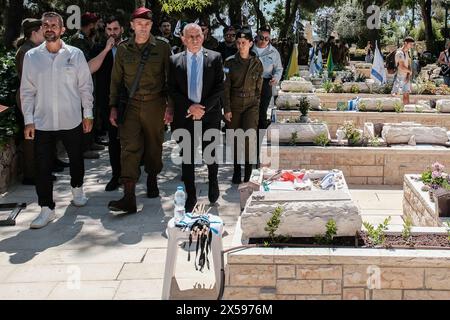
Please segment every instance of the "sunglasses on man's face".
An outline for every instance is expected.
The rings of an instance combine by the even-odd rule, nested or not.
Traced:
[[[266,36],[267,37],[261,36],[259,36],[259,40],[264,41],[269,41],[270,39],[270,37]]]

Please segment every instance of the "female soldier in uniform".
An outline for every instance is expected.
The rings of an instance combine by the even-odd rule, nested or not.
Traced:
[[[236,129],[241,129],[246,133],[245,142],[240,139],[235,139],[234,150],[234,170],[232,182],[236,184],[241,183],[241,166],[237,156],[245,150],[245,165],[244,182],[248,181],[250,177],[252,169],[252,163],[256,163],[256,154],[252,155],[249,151],[249,146],[256,152],[260,97],[261,97],[263,67],[261,62],[251,50],[253,44],[252,37],[252,31],[248,28],[243,28],[237,32],[236,44],[238,51],[235,55],[231,56],[225,60],[224,67],[226,78],[225,83],[224,106],[224,116],[231,129],[236,133]],[[241,143],[237,145],[236,140]]]

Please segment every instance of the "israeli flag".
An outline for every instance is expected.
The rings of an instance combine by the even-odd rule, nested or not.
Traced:
[[[321,72],[323,67],[322,64],[322,51],[318,49],[313,47],[311,48],[310,49],[310,66],[309,71],[310,75],[314,75],[319,73]],[[317,55],[315,54],[317,49],[318,50],[319,50]]]
[[[376,42],[375,54],[371,71],[371,77],[376,83],[381,84],[385,84],[386,82],[386,75],[385,71],[383,58],[379,49]]]

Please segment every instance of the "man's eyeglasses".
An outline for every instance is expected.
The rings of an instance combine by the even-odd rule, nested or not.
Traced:
[[[225,36],[229,38],[232,37],[236,37],[236,34],[226,34]]]
[[[257,37],[260,39],[258,40],[265,41],[269,41],[270,39],[270,37],[266,36],[267,37],[261,36]]]

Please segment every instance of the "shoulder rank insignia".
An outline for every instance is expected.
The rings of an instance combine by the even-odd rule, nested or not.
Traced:
[[[168,39],[165,38],[160,36],[156,36],[155,38],[159,40],[169,44],[170,43]]]

